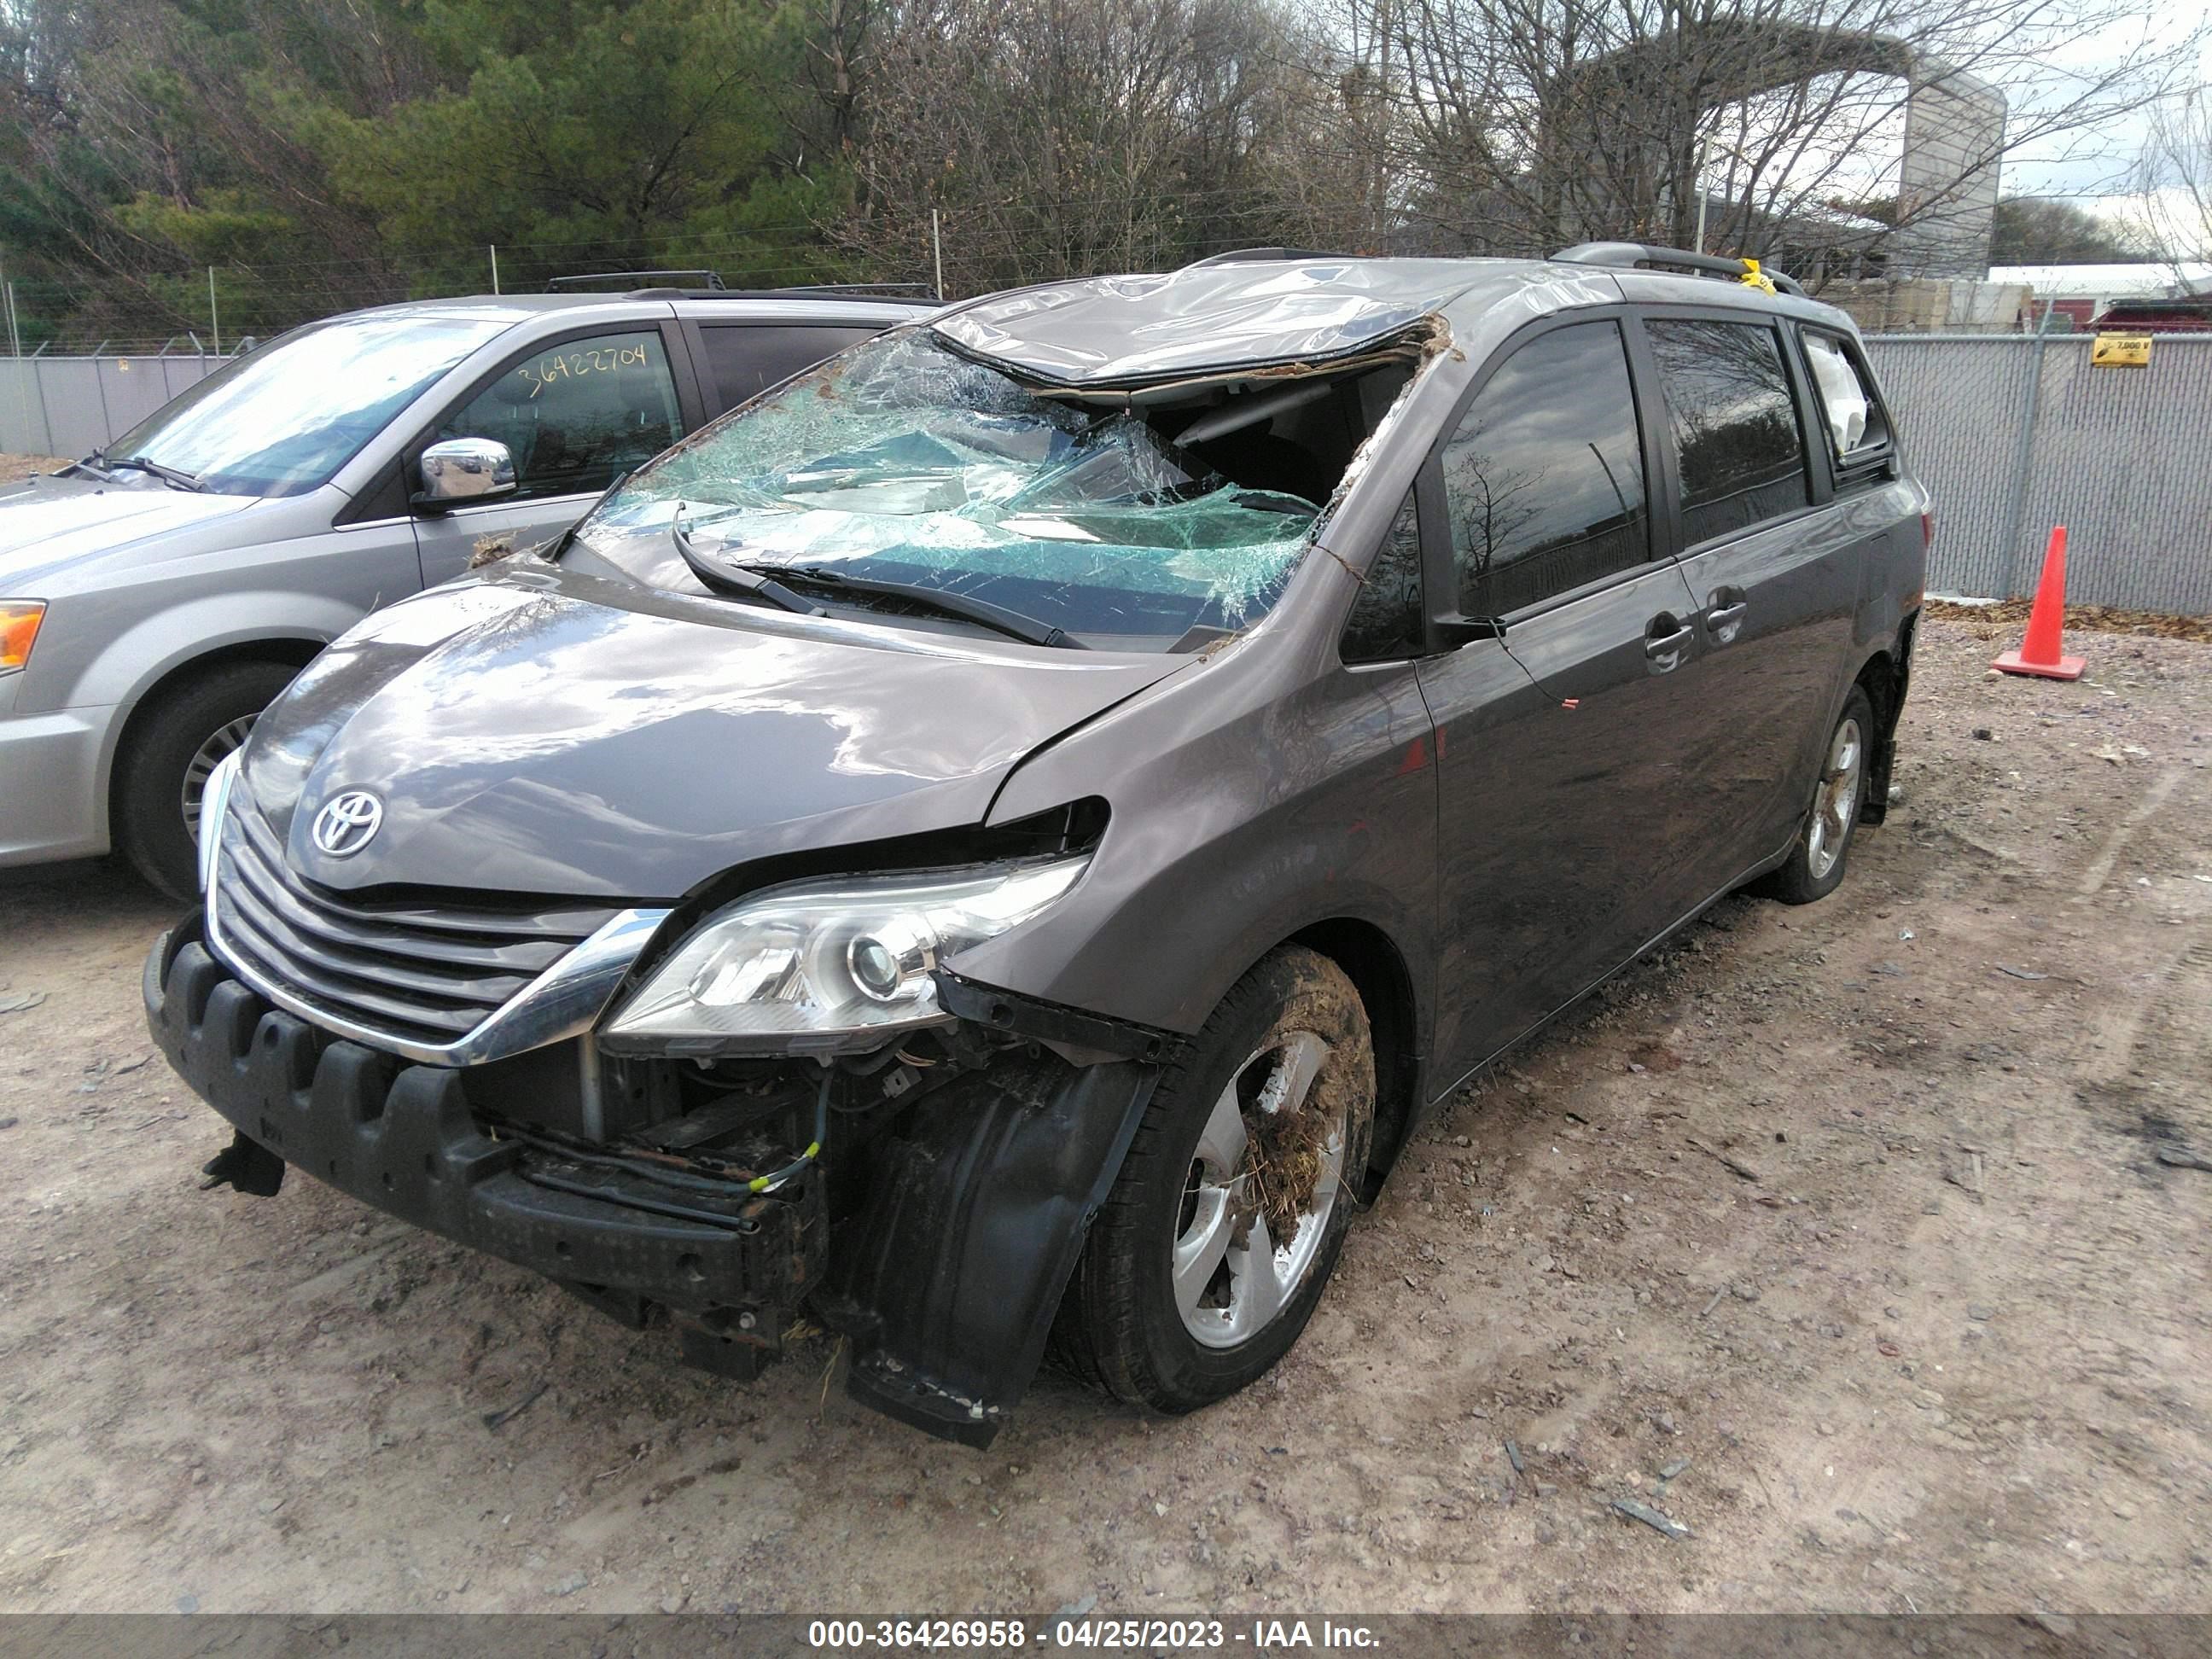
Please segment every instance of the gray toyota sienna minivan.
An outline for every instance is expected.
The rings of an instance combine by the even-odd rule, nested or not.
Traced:
[[[1819,899],[1840,881],[1855,830],[1881,818],[1921,594],[1929,516],[1849,319],[1729,260],[1601,243],[1537,262],[1363,259],[1259,252],[1163,274],[1069,282],[982,299],[865,343],[714,423],[617,485],[563,542],[393,605],[348,632],[280,698],[211,781],[201,845],[205,906],[158,943],[143,981],[151,1028],[172,1063],[237,1131],[208,1180],[268,1194],[290,1164],[376,1206],[546,1274],[618,1320],[672,1323],[690,1360],[747,1377],[805,1312],[849,1340],[855,1395],[936,1434],[988,1443],[1048,1351],[1120,1399],[1174,1413],[1213,1401],[1264,1373],[1312,1314],[1345,1237],[1427,1108],[1720,896],[1752,881],[1789,902]]]

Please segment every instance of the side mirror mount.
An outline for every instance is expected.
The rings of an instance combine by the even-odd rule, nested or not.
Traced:
[[[1484,640],[1504,640],[1507,625],[1502,618],[1487,617],[1473,617],[1455,613],[1437,618],[1433,625],[1439,646],[1445,649],[1455,649],[1470,643]]]
[[[434,443],[423,451],[419,464],[422,489],[412,495],[410,503],[417,511],[441,512],[455,507],[513,495],[518,488],[513,457],[505,443],[483,438],[459,438]]]

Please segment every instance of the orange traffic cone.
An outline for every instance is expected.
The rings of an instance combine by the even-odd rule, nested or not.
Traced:
[[[2070,681],[2080,678],[2085,668],[2085,659],[2061,655],[2067,531],[2062,525],[2052,531],[2024,641],[2020,648],[2004,653],[1994,660],[1993,667],[2008,673]]]

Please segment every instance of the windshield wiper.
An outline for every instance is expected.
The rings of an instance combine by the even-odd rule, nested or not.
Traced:
[[[538,556],[550,562],[556,562],[576,539],[578,530],[591,514],[587,513],[572,522],[555,538],[539,550]],[[600,504],[611,499],[635,475],[637,469],[633,468],[615,478],[601,494]]]
[[[1036,646],[1086,649],[1082,641],[1057,627],[983,599],[924,584],[855,576],[820,565],[752,564],[741,567],[757,572],[775,571],[830,588],[911,600],[948,616],[971,622]]]
[[[683,527],[681,502],[671,526],[672,541],[687,565],[703,583],[719,592],[757,596],[801,614],[821,616],[829,613],[777,579],[786,575],[833,590],[908,599],[948,616],[969,621],[1034,645],[1073,648],[1088,648],[1059,628],[985,600],[921,584],[854,576],[822,566],[708,559]]]
[[[679,502],[671,523],[672,539],[678,551],[691,572],[712,591],[759,599],[790,611],[808,616],[826,616],[828,611],[779,582],[743,565],[710,562],[696,547],[683,526],[683,504]]]
[[[143,456],[109,458],[96,450],[94,459],[109,473],[118,468],[129,468],[143,471],[156,477],[171,487],[197,492],[203,491],[204,488],[197,475],[171,467]]]

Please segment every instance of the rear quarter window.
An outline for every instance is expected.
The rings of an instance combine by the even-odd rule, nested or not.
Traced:
[[[1867,366],[1853,343],[1841,336],[1807,328],[1802,335],[1815,397],[1839,485],[1881,475],[1891,439],[1888,423]]]
[[[720,408],[734,408],[793,375],[879,331],[872,327],[755,324],[704,324],[700,330],[708,365],[719,392]]]

